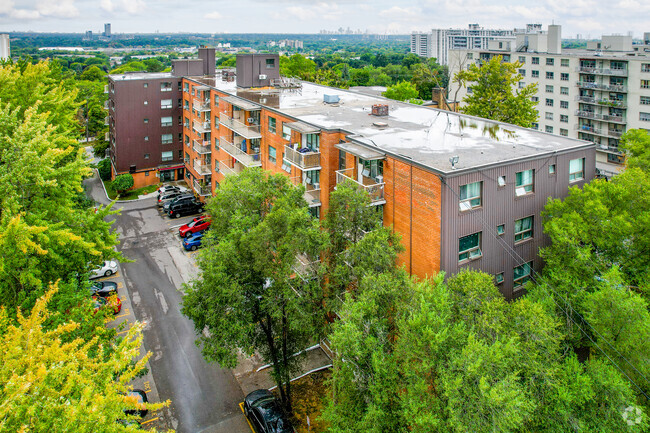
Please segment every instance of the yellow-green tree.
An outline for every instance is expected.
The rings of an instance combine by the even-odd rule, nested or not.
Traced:
[[[135,403],[126,398],[125,394],[130,388],[129,384],[144,367],[150,354],[139,359],[139,349],[142,341],[141,326],[136,324],[127,333],[125,337],[110,350],[103,346],[98,338],[87,340],[68,337],[79,327],[79,323],[69,322],[48,330],[44,325],[50,314],[47,304],[56,291],[56,286],[38,300],[29,315],[24,316],[18,311],[16,323],[10,323],[5,310],[0,310],[0,422],[0,431],[23,432],[119,432],[134,431],[136,427],[128,427],[116,421],[134,419],[135,415],[127,416],[124,409],[136,409]],[[169,403],[146,404],[149,410],[158,410]]]

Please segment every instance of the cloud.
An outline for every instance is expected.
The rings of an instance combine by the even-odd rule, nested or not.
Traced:
[[[81,15],[75,4],[75,0],[60,0],[56,1],[40,0],[30,7],[23,4],[21,8],[15,8],[15,2],[11,0],[0,0],[0,16],[7,16],[13,19],[20,20],[35,20],[47,18],[73,18]]]
[[[209,19],[213,19],[215,20],[220,19],[223,17],[222,14],[216,11],[212,12],[211,12],[205,15],[204,18]]]
[[[291,6],[286,8],[285,10],[288,15],[303,20],[315,19],[324,20],[334,20],[340,18],[342,12],[336,3],[325,3],[321,2],[310,6]]]
[[[100,3],[100,8],[108,12],[113,12],[114,9],[114,5],[112,0],[101,0]]]
[[[125,12],[129,14],[138,14],[142,12],[146,9],[146,4],[144,0],[100,0],[100,8],[109,13],[114,13]]]
[[[394,19],[412,19],[418,17],[421,11],[418,8],[412,7],[403,8],[398,6],[394,6],[390,8],[383,10],[378,13],[379,16]]]

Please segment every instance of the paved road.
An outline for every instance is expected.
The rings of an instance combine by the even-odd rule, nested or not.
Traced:
[[[180,240],[173,226],[186,222],[192,217],[171,220],[161,217],[153,198],[130,203],[117,203],[115,207],[123,210],[116,220],[115,226],[120,235],[121,244],[117,247],[125,256],[135,262],[122,264],[122,269],[136,318],[146,324],[144,335],[144,346],[154,354],[150,359],[151,370],[161,400],[171,399],[172,405],[163,411],[159,427],[173,428],[182,433],[209,432],[247,433],[251,432],[237,404],[243,400],[243,394],[231,371],[205,361],[196,345],[193,324],[179,312],[182,298],[181,284],[189,280],[197,271],[188,255],[180,247]],[[93,178],[86,181],[90,188],[89,193],[96,201],[105,202],[100,183]]]

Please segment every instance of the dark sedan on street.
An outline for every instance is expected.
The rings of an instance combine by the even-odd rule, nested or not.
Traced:
[[[252,392],[245,397],[244,404],[244,413],[257,433],[294,433],[295,431],[292,426],[278,401],[272,393],[265,389],[260,389]]]

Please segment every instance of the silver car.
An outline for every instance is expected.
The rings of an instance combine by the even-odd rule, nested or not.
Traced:
[[[118,265],[116,261],[110,260],[111,261],[106,261],[99,267],[90,271],[90,279],[98,278],[103,277],[107,277],[117,272],[118,268],[117,267]]]

